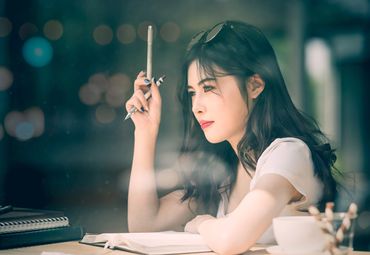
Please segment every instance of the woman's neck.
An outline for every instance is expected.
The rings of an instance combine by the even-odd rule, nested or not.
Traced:
[[[227,140],[232,147],[234,151],[236,154],[237,155],[238,155],[238,151],[237,147],[239,143],[244,135],[244,131],[237,134],[236,134],[232,137],[231,137]]]

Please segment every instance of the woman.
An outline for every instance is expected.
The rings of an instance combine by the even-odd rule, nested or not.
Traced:
[[[147,102],[143,95],[143,90],[148,84],[144,72],[140,72],[135,82],[135,93],[126,103],[127,110],[134,106],[142,110],[132,116],[135,127],[135,143],[128,202],[128,222],[130,231],[152,231],[175,230],[200,233],[211,249],[220,254],[232,254],[244,252],[257,242],[274,242],[270,226],[273,218],[280,215],[300,215],[312,204],[320,206],[327,201],[334,200],[336,193],[336,184],[331,171],[336,158],[327,140],[314,121],[306,117],[295,108],[288,93],[272,47],[260,30],[253,26],[241,22],[227,21],[216,25],[208,31],[200,33],[193,38],[186,53],[182,72],[184,77],[180,87],[180,100],[183,106],[185,133],[182,151],[183,155],[195,155],[196,163],[192,170],[186,169],[184,176],[184,189],[175,191],[161,198],[157,196],[153,163],[155,151],[155,146],[160,120],[161,98],[157,87],[152,85],[152,99]],[[214,170],[212,163],[216,160],[221,161],[225,167],[223,175]]]

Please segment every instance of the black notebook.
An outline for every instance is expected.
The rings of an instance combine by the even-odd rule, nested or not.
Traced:
[[[10,233],[44,229],[56,228],[69,226],[69,222],[68,217],[64,216],[63,212],[58,211],[42,210],[23,208],[12,208],[14,209],[6,213],[0,215],[0,234]]]
[[[65,216],[63,212],[59,211],[44,210],[24,208],[12,208],[11,210],[0,215],[0,249],[10,248],[40,244],[76,240],[80,240],[83,236],[84,232],[82,228],[77,226],[70,226],[69,219]]]
[[[5,249],[19,247],[44,244],[50,243],[76,240],[80,240],[84,236],[84,232],[82,228],[78,226],[69,226],[67,227],[63,227],[46,229],[30,231],[18,232],[0,234],[0,249]]]

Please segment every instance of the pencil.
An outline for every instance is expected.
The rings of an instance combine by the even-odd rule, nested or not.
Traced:
[[[147,43],[147,71],[146,69],[147,75],[147,77],[150,81],[152,77],[152,53],[153,35],[153,30],[152,26],[148,26]]]

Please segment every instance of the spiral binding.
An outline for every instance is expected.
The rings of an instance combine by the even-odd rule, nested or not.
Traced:
[[[69,219],[66,217],[56,217],[54,218],[35,219],[29,220],[20,220],[16,221],[0,222],[0,234],[7,233],[16,232],[27,231],[44,229],[62,227],[69,226]]]

